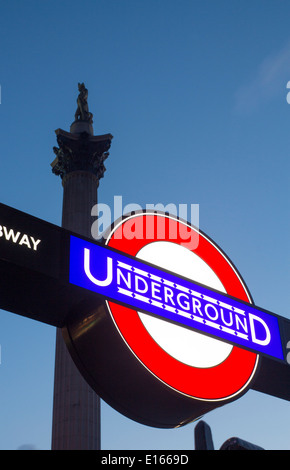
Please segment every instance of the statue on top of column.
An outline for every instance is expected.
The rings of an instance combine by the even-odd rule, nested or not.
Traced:
[[[87,100],[88,96],[88,91],[84,84],[85,83],[78,83],[78,87],[79,93],[77,100],[77,109],[75,113],[75,120],[78,121],[83,121],[91,123],[93,122],[93,114],[89,112]]]

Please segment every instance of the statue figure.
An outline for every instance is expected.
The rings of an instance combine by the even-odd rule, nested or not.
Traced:
[[[85,86],[84,83],[78,83],[79,94],[77,100],[77,109],[75,113],[75,118],[76,122],[78,120],[87,122],[92,123],[93,121],[93,114],[89,112],[88,107],[87,99],[88,97],[88,91]]]

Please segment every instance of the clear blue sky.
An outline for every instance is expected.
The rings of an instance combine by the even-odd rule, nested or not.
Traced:
[[[9,1],[0,1],[0,77],[1,93],[0,116],[0,202],[56,224],[61,224],[62,188],[60,179],[51,173],[50,164],[54,158],[55,128],[69,129],[75,113],[78,81],[84,81],[89,90],[89,106],[94,115],[94,134],[112,133],[114,137],[105,176],[100,185],[99,201],[112,205],[114,195],[122,195],[124,203],[199,204],[200,228],[218,243],[236,265],[246,282],[256,304],[289,318],[289,240],[290,106],[286,100],[286,85],[290,78],[290,3],[284,0],[113,0]],[[51,434],[55,329],[1,310],[0,315],[0,449],[16,449],[24,445],[39,449],[49,449]],[[251,390],[239,400],[203,417],[212,429],[216,449],[229,437],[237,436],[268,449],[290,449],[290,403]],[[131,422],[102,403],[102,449],[194,449],[194,424],[175,430],[158,430]]]

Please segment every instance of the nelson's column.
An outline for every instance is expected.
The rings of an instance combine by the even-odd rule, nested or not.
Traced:
[[[95,136],[93,132],[92,119],[93,115],[89,112],[87,100],[88,92],[84,84],[79,82],[78,87],[79,91],[75,121],[70,125],[70,133],[60,129],[56,129],[58,147],[53,147],[56,157],[51,164],[53,173],[61,177],[63,189],[62,227],[87,237],[91,237],[91,228],[92,222],[91,209],[97,202],[97,192],[99,181],[103,176],[105,171],[104,162],[108,155],[108,151],[111,145],[112,135],[108,134]],[[61,330],[57,328],[56,337],[55,368],[53,405],[52,440],[52,450],[91,450],[100,449],[100,399],[84,380],[70,357],[63,339]]]

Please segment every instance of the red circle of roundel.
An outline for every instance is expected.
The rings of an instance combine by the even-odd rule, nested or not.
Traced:
[[[181,393],[200,400],[216,401],[228,399],[242,392],[249,383],[253,377],[257,366],[258,356],[254,353],[234,346],[226,359],[219,364],[212,367],[204,368],[193,367],[177,360],[162,349],[149,334],[142,322],[137,311],[109,301],[107,302],[110,312],[119,331],[125,342],[135,355],[148,370],[164,383]],[[192,251],[207,263],[219,278],[228,294],[245,301],[251,301],[250,296],[234,267],[218,247],[207,237],[193,227],[171,216],[163,214],[153,214],[146,211],[129,216],[116,225],[107,239],[106,244],[111,247],[135,257],[142,247],[155,241],[169,241],[179,244],[184,244],[184,230],[194,231],[193,237],[198,236],[198,244]],[[163,217],[162,230],[157,231],[158,223],[157,217]],[[150,237],[145,238],[149,228]]]

